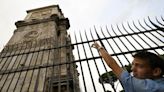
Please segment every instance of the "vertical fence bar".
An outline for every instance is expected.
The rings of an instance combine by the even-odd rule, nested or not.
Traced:
[[[55,66],[52,66],[52,71],[50,67],[50,70],[51,74],[48,81],[48,90],[51,92],[53,92],[53,86],[55,86],[54,83],[54,76],[55,78],[54,72]],[[51,40],[50,44],[50,48],[56,47],[55,46],[55,45],[52,39],[49,40]],[[55,54],[55,50],[57,49],[52,49],[52,53],[55,55],[52,55],[53,59],[54,60],[55,60],[56,55]],[[56,63],[54,62],[56,61],[52,61],[53,65]],[[57,43],[56,41],[55,43]],[[46,45],[46,44],[45,43],[45,45]]]
[[[116,56],[118,60],[122,67],[124,67],[122,63],[118,57],[119,56]],[[113,40],[116,45],[119,49],[120,51],[120,48],[116,43],[114,39],[115,38],[110,38]],[[113,51],[115,53],[114,49],[112,47],[109,42],[110,41],[107,41],[109,45]],[[107,32],[109,35],[111,37],[111,35],[107,27],[106,28]],[[113,27],[111,25],[112,31],[114,31]]]
[[[28,87],[30,85],[25,83],[29,81],[28,78],[30,77],[32,77],[32,70],[27,70],[26,73],[23,83],[22,87],[21,88],[21,92],[22,92],[26,90],[28,90]],[[28,49],[30,50],[26,52],[30,54],[28,54],[29,59],[30,58],[28,62],[28,58],[25,62],[25,66],[24,66],[25,68],[27,64],[27,68],[29,68],[33,58],[34,54],[35,53],[30,53],[30,52],[34,50],[31,48]],[[28,47],[32,47],[32,42],[29,42],[31,43],[27,45],[31,45]],[[31,55],[31,56],[30,57],[30,55]],[[30,79],[31,79],[32,78],[30,78]]]
[[[157,18],[158,17],[155,18],[158,23],[162,26],[164,26],[164,24],[161,23]],[[161,28],[162,28],[162,27],[161,26]]]
[[[128,40],[127,36],[123,37],[126,39],[135,50],[137,50],[137,48]],[[124,30],[128,35],[129,33],[125,28],[122,23],[122,26]],[[131,54],[132,56],[132,53]]]
[[[149,45],[151,44],[149,44],[139,35],[137,35],[140,39],[146,43],[150,48],[153,48]],[[141,30],[136,26],[134,22],[133,23],[133,24],[137,30],[141,32]],[[134,33],[134,31],[129,24],[128,22],[128,26]]]
[[[21,61],[23,61],[23,57],[25,58],[24,61],[25,62],[27,58],[27,54],[25,54],[23,55],[22,56],[16,69],[17,71],[19,69],[19,65],[21,65],[21,68],[25,65],[23,63],[21,64]],[[21,50],[23,54],[28,47],[26,43],[24,48],[24,44],[22,42],[21,44],[22,45],[21,48],[23,50]],[[13,92],[15,92],[17,85],[20,80],[20,77],[22,73],[21,71],[18,77],[18,79],[13,90]],[[23,56],[25,55],[26,57]],[[21,52],[20,51],[20,53],[21,53]],[[18,86],[19,86],[19,85],[18,84]]]
[[[161,15],[161,18],[164,22],[164,19]]]
[[[1,56],[1,57],[5,57],[8,53],[6,52],[9,52],[12,48],[11,47],[13,46],[8,45],[10,46],[6,46],[4,47],[8,49],[7,50],[3,49],[2,52],[5,50],[6,53],[2,53]]]
[[[4,52],[5,48],[2,51],[0,55],[1,60],[0,60],[0,65],[2,66],[0,67],[0,72],[3,67],[6,64],[7,59],[4,61],[5,57],[10,50],[9,48],[9,46],[6,47],[8,49]],[[0,78],[0,81],[1,81],[1,78]],[[6,57],[7,58],[7,57]],[[1,65],[2,64],[2,65]]]
[[[45,82],[46,78],[46,72],[47,74],[46,70],[48,69],[44,68],[41,68],[41,67],[45,61],[44,62],[45,56],[44,58],[45,51],[40,51],[41,50],[42,50],[46,49],[45,45],[46,45],[45,37],[43,40],[39,41],[38,42],[39,48],[38,46],[39,49],[39,53],[41,54],[41,58],[38,64],[40,68],[38,72],[37,79],[35,80],[37,80],[35,84],[34,92],[42,91],[45,92],[47,83]],[[42,73],[44,71],[43,75]],[[43,76],[41,76],[42,74]]]
[[[102,63],[106,72],[107,74],[108,79],[110,80],[110,84],[115,92],[114,83],[111,79],[111,75],[110,77],[109,74],[107,72],[108,72],[106,67],[104,63],[102,57],[101,59]],[[101,45],[104,46],[105,50],[106,49],[102,41],[101,40],[101,39],[98,34],[96,30],[96,28],[94,28],[97,36],[98,37],[98,41],[100,41]],[[92,39],[94,40],[92,33],[90,31]],[[103,80],[101,78],[100,76],[100,80]],[[100,57],[100,52],[99,55]],[[103,83],[102,82],[102,84],[103,84]]]
[[[150,17],[148,15],[148,18],[149,22],[159,30],[164,31],[162,28],[161,30],[161,27],[151,21]],[[146,25],[150,27],[146,22],[145,20]],[[160,23],[159,22],[159,21],[156,22]],[[155,19],[157,20],[157,18]]]
[[[22,57],[22,55],[19,55],[18,55],[15,60],[14,64],[13,64],[11,69],[9,71],[13,69],[13,68],[16,63],[17,62],[18,62],[18,66],[17,64],[16,69],[17,69],[20,61]],[[17,75],[16,74],[15,72],[11,80],[13,80],[10,82],[6,92],[8,92],[10,88],[10,84],[11,85],[13,81],[16,81],[12,79],[15,79],[13,78]],[[22,49],[22,46],[20,50],[18,50],[18,53],[20,53]],[[18,58],[18,57],[21,56],[20,59],[19,61]],[[20,48],[18,46],[17,44],[17,48]],[[12,86],[14,86],[13,84]]]
[[[2,71],[6,72],[7,70],[7,69],[12,62],[11,62],[13,58],[14,60],[14,55],[13,57],[8,57],[6,61],[5,60],[6,63],[5,62],[4,67],[2,67],[0,71]],[[4,87],[7,82],[8,77],[13,77],[15,75],[11,76],[10,74],[6,74],[6,78],[4,79],[4,83],[1,83],[2,86],[1,87],[0,91],[6,90],[4,91],[8,90],[6,88],[8,87]],[[9,50],[10,51],[9,56],[13,54],[11,53],[15,54],[16,52],[16,50],[14,51],[13,52],[14,46],[12,46],[12,50],[11,51]],[[0,82],[1,82],[2,78],[1,76]],[[8,63],[7,66],[6,64],[7,62]],[[6,65],[6,67],[5,69],[5,64]],[[6,55],[7,55],[7,54],[6,53]],[[3,70],[3,68],[4,68],[4,69]]]
[[[159,46],[158,43],[157,43],[148,36],[145,34],[144,35],[156,45]],[[149,18],[148,16],[148,18],[149,20],[152,25],[154,25],[158,30],[159,28],[157,25],[153,24],[153,23]],[[145,19],[144,18],[144,22],[146,25],[147,26],[153,30],[153,28],[146,23]],[[151,32],[149,33],[157,39],[161,41],[160,39],[157,38],[159,37],[157,37],[153,34]],[[141,24],[139,21],[140,26],[143,28],[144,28]],[[158,52],[154,50],[158,55],[160,54]],[[163,50],[164,52],[164,48],[160,48]],[[164,41],[162,41],[162,42],[163,42]]]
[[[88,44],[90,49],[92,57],[93,57],[93,60],[96,67],[96,69],[98,73],[100,80],[102,80],[100,76],[101,76],[100,73],[100,72],[97,65],[95,58],[91,49],[91,47],[89,43]],[[89,42],[89,40],[87,36],[86,31],[85,32],[85,36],[87,40],[87,42]],[[103,83],[101,83],[104,91],[105,92],[105,88]],[[92,39],[93,39],[93,38],[92,37]]]
[[[39,77],[41,69],[38,69],[38,72],[35,85],[34,88],[34,92],[38,92],[39,79],[40,75]],[[40,52],[38,52],[38,56],[41,55],[41,57],[40,61],[36,60],[39,62],[40,62],[40,65],[43,58],[43,51]],[[37,40],[38,48],[39,48],[38,51],[42,50],[41,49],[41,42],[40,44]],[[42,52],[42,53],[41,54],[41,52]]]
[[[143,33],[145,36],[146,37],[150,40],[155,44],[158,46],[159,46],[157,43],[150,39],[152,38],[148,37],[145,33]],[[146,28],[142,26],[140,22],[138,21],[140,26],[144,29],[146,30]],[[152,29],[145,21],[144,19],[145,24]],[[150,34],[152,34],[151,31]],[[139,29],[139,31],[140,31],[140,30]]]
[[[40,68],[39,70],[38,77],[37,81],[38,79],[38,81],[35,86],[35,92],[41,91],[46,92],[46,83],[47,85],[46,80],[46,73],[45,73],[43,77],[42,71],[43,72],[46,72],[46,70],[45,68]],[[39,66],[42,66],[44,62],[44,57],[45,51],[41,51],[40,54],[41,54],[41,58],[40,61]],[[39,52],[40,50],[44,50],[46,47],[45,48],[46,43],[44,40],[40,42]],[[42,75],[42,76],[41,77],[41,75]],[[48,80],[47,79],[47,81],[48,81]],[[41,82],[42,81],[44,82]]]
[[[3,70],[4,67],[5,67],[6,64],[7,64],[7,67],[9,65],[10,62],[8,60],[10,59],[13,59],[10,56],[12,54],[12,52],[16,52],[16,51],[12,51],[12,49],[15,48],[12,46],[8,49],[8,51],[6,53],[3,57],[6,57],[7,59],[5,60],[5,62],[1,68],[0,71],[5,71],[6,69]],[[9,56],[9,57],[6,57],[6,56]],[[0,79],[1,82],[1,79]],[[11,49],[10,48],[11,48]],[[8,55],[9,54],[9,55]],[[7,61],[8,61],[8,62]],[[8,62],[9,62],[9,63]],[[8,64],[7,63],[8,63]]]
[[[118,38],[128,51],[130,51],[124,43],[120,38],[119,36]],[[117,24],[117,28],[119,32],[123,35],[123,34]],[[130,62],[125,55],[124,53],[123,55],[130,65]],[[119,48],[121,52],[122,53],[124,52],[120,49],[122,48]],[[115,35],[117,35],[115,31],[113,31]]]
[[[144,47],[132,36],[134,35],[131,36],[134,41],[137,42],[138,46],[139,44],[144,51]],[[124,26],[123,25],[123,29],[129,34],[130,33],[126,30]],[[135,31],[131,29],[133,32]],[[137,50],[136,47],[135,49]],[[128,25],[129,26],[129,22]],[[131,27],[129,27],[129,28],[130,28]],[[139,31],[140,31],[140,30],[139,29]]]
[[[45,68],[46,74],[45,74],[45,80],[44,80],[44,89],[43,90],[44,90],[44,92],[49,91],[52,92],[52,89],[49,89],[49,88],[53,87],[53,79],[48,75],[48,67]],[[45,57],[45,54],[47,56],[47,59],[46,60],[43,58],[43,60],[42,61],[44,61],[42,63],[43,66],[45,64],[46,66],[48,66],[48,62],[50,58],[50,49],[46,50],[44,53],[44,56],[43,57]],[[46,46],[48,44],[48,40],[46,38],[44,42],[45,44],[44,44],[44,49],[46,49]],[[49,79],[47,80],[48,81],[48,83],[46,83],[46,79]],[[46,84],[48,84],[47,90],[46,88],[47,85]],[[47,55],[46,54],[47,54]],[[49,77],[49,78],[48,77]]]
[[[57,83],[58,88],[58,92],[61,92],[61,64],[58,66],[58,79],[57,77],[58,81],[58,85]],[[60,56],[61,52],[61,48],[58,49],[59,55],[59,63],[61,63],[61,57],[60,58],[61,54]]]
[[[0,72],[1,70],[6,63],[6,62],[8,58],[4,56],[8,54],[6,53],[10,50],[9,47],[5,47],[7,48],[6,51],[4,47],[0,55],[1,60],[0,58],[0,64],[1,68],[0,66]],[[1,76],[0,79],[1,82],[1,78],[4,76]],[[5,59],[6,59],[6,60],[5,61]]]
[[[160,30],[160,27],[159,27],[150,20],[150,17],[149,19],[150,23],[153,25],[157,28],[156,30]],[[152,35],[157,39],[163,43],[164,43],[164,42],[152,33],[150,31],[151,36]],[[152,27],[149,26],[146,22],[145,20],[146,25],[149,27],[153,30]],[[159,32],[157,31],[156,32],[159,34]],[[163,29],[162,31],[164,31]],[[157,46],[158,46],[158,45],[157,44]]]
[[[100,80],[102,80],[99,69],[98,68],[95,58],[91,49],[91,48],[90,44],[89,47],[91,51],[92,56],[94,59],[94,61],[96,68],[97,69]],[[104,92],[106,91],[104,84],[102,82],[102,85]],[[91,36],[93,41],[95,41],[91,32],[90,30],[90,32]],[[86,36],[87,40],[88,42],[88,40],[87,36]],[[102,58],[101,61],[103,61]],[[86,35],[86,31],[85,34]]]
[[[70,83],[72,78],[70,77],[70,64],[66,64],[66,84],[68,85],[66,87],[67,92],[70,92]],[[68,53],[66,53],[66,63],[70,63],[68,61],[70,61],[70,58],[69,57],[71,56]],[[68,51],[69,50],[70,51],[70,46],[69,46],[68,40],[66,41],[66,44],[68,44],[68,45],[66,45],[66,51]],[[67,46],[68,46],[68,47]],[[72,90],[73,90],[73,89]]]
[[[161,23],[157,18],[156,16],[156,21],[162,26],[164,26],[164,24]]]
[[[89,71],[92,82],[93,87],[95,92],[96,92],[95,84],[94,83],[93,78],[90,67],[88,60],[87,60],[86,60],[88,68],[89,68]],[[83,44],[82,45],[84,50],[85,58],[87,59],[87,55],[85,49],[84,44]],[[82,37],[80,32],[80,38],[82,42],[83,43],[83,42]]]
[[[28,86],[28,91],[34,91],[34,89],[37,77],[36,79],[32,79],[35,78],[35,74],[37,73],[38,75],[39,69],[33,69],[32,71],[31,80],[30,78],[30,83],[28,84],[32,84]],[[39,52],[40,51],[36,52],[33,52],[34,56],[33,57],[31,61],[31,63],[29,67],[33,67],[34,66],[35,67],[38,60]],[[35,49],[32,51],[36,51],[37,49],[37,45],[34,44],[34,46],[32,45],[33,46],[31,47]],[[32,82],[34,83],[31,83]]]
[[[78,82],[76,78],[80,75],[77,74],[79,74],[77,70],[76,72],[77,66],[76,63],[72,63],[71,69],[73,69],[72,73],[73,71],[73,92],[76,92],[78,89],[78,88],[80,85],[76,83],[79,83],[79,80]],[[70,60],[74,61],[73,60],[71,60],[75,58],[70,57],[73,58]],[[76,69],[74,69],[75,67]],[[77,85],[76,86],[76,84],[77,84]],[[81,89],[79,89],[79,90],[80,90]]]
[[[105,65],[104,62],[102,62],[106,72],[107,72],[107,76],[110,81],[110,84],[114,91],[114,92],[116,92],[115,85],[114,85],[114,82],[112,81],[112,77],[108,73],[107,69]],[[106,50],[105,46],[101,40],[100,36],[98,34],[95,27],[95,28],[96,33],[99,40],[101,44],[105,48],[106,51],[108,51]],[[104,34],[103,33],[101,28],[101,32],[106,40],[107,40]],[[107,42],[108,42],[108,41]],[[109,44],[109,43],[108,43]]]
[[[85,79],[83,71],[83,69],[81,61],[79,61],[80,65],[82,75],[83,81],[85,92],[87,92],[86,86]],[[77,48],[78,56],[79,60],[81,59],[79,50],[78,45],[78,44],[77,43]],[[75,38],[76,44],[77,42],[77,38],[75,34]]]

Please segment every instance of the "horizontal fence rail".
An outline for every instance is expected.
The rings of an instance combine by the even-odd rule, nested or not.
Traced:
[[[48,89],[48,92],[64,92],[66,89],[66,92],[118,92],[124,90],[118,80],[114,82],[111,76],[107,73],[107,83],[101,82],[103,80],[102,75],[107,72],[111,71],[111,70],[106,64],[101,57],[97,50],[90,46],[96,41],[102,45],[113,57],[118,63],[121,67],[125,67],[126,65],[130,65],[133,59],[132,55],[136,52],[145,50],[150,51],[159,55],[164,55],[164,19],[163,17],[152,20],[148,17],[142,21],[134,22],[129,22],[122,24],[114,26],[108,26],[99,28],[95,27],[92,29],[78,32],[70,34],[72,44],[68,44],[60,46],[55,45],[51,46],[47,46],[47,44],[51,44],[55,41],[48,38],[45,38],[48,40],[41,41],[41,44],[36,43],[34,46],[31,42],[31,45],[27,44],[19,44],[7,47],[2,50],[0,54],[0,92],[46,92]],[[60,50],[65,48],[69,48],[71,52],[73,49],[73,56],[69,52],[68,54],[66,62],[63,62],[57,55]],[[66,73],[66,76],[62,76],[61,73]],[[64,72],[62,68],[67,68]],[[57,60],[53,63],[52,60]],[[22,48],[18,48],[19,45]],[[44,46],[40,46],[44,44]]]

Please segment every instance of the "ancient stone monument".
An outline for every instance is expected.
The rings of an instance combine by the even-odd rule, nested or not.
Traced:
[[[65,18],[58,5],[53,5],[45,7],[29,10],[27,11],[27,15],[24,20],[17,21],[15,24],[17,28],[9,41],[1,52],[0,57],[0,92],[80,92],[79,85],[78,74],[76,68],[76,63],[71,63],[73,59],[72,49],[70,37],[67,33],[67,29],[70,27],[68,18]]]

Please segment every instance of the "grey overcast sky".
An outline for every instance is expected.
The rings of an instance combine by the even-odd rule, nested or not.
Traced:
[[[159,17],[163,15],[164,11],[164,0],[0,0],[0,49],[2,49],[4,45],[8,42],[13,33],[14,29],[16,29],[15,24],[16,21],[25,19],[26,14],[26,10],[28,10],[40,7],[58,4],[62,10],[64,14],[64,16],[69,18],[71,26],[69,30],[70,32],[72,31],[88,29],[94,26],[94,25],[99,26],[103,26],[112,24],[116,24],[129,21],[136,20],[142,20],[143,18],[147,18],[147,16],[154,18],[155,16]]]

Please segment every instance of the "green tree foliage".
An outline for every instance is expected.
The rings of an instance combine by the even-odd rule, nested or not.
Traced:
[[[159,56],[164,60],[164,54],[162,55]]]
[[[116,82],[117,80],[117,78],[115,74],[111,71],[106,73],[105,73],[101,75],[99,79],[99,83],[107,83]],[[125,69],[129,72],[133,72],[131,70],[131,65],[125,65],[124,68]]]

